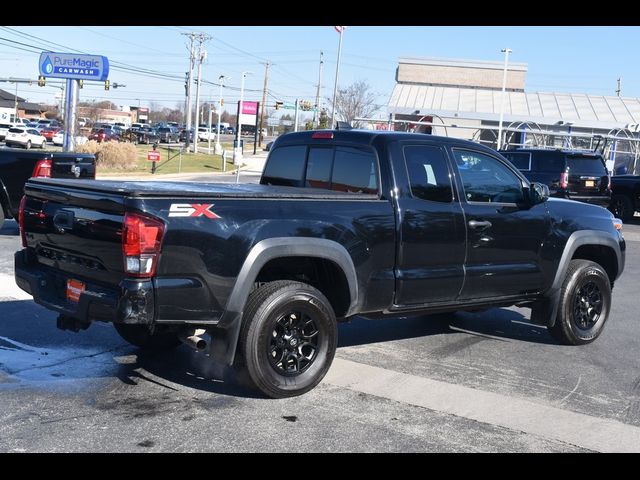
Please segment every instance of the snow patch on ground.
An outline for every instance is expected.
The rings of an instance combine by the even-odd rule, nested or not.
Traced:
[[[41,348],[21,343],[6,337],[0,336],[0,383],[15,383],[15,380],[38,382],[45,381],[86,378],[94,378],[107,375],[119,366],[114,360],[114,349],[85,348],[75,347],[53,346]],[[8,375],[5,379],[4,372]]]

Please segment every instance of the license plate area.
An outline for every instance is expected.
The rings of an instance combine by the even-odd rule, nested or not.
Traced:
[[[585,187],[595,187],[595,181],[593,180],[585,180]]]
[[[68,279],[66,286],[66,298],[70,301],[76,303],[80,300],[80,295],[84,292],[86,287],[84,283],[78,280],[72,279]]]

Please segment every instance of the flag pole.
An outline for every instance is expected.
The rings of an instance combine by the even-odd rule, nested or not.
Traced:
[[[330,128],[333,129],[335,128],[334,119],[335,121],[335,113],[337,94],[338,77],[339,69],[341,54],[342,42],[343,32],[345,27],[341,25],[339,33],[340,33],[338,54],[337,58],[335,79],[334,86],[332,111]]]

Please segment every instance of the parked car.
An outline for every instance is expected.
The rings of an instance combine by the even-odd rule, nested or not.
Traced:
[[[40,131],[40,134],[46,138],[48,142],[53,142],[53,138],[56,133],[62,129],[59,127],[46,127]]]
[[[611,194],[610,177],[603,157],[599,154],[588,151],[582,151],[558,149],[554,150],[542,149],[518,149],[499,152],[505,157],[531,181],[542,183],[549,186],[550,196],[570,199],[595,204],[608,209],[611,201]]]
[[[9,129],[5,137],[5,145],[9,147],[14,146],[20,146],[29,149],[33,146],[36,146],[44,149],[48,140],[40,134],[37,130],[24,127],[14,127]]]
[[[271,141],[267,143],[264,148],[265,151],[270,151],[274,143],[274,141]]]
[[[160,138],[156,132],[152,129],[145,129],[137,127],[132,127],[123,134],[122,139],[131,142],[135,144],[148,144],[159,143]]]
[[[338,344],[338,322],[357,316],[412,315],[519,305],[531,307],[531,322],[545,326],[560,343],[579,345],[593,342],[602,332],[613,309],[611,290],[624,270],[626,246],[620,223],[609,211],[593,205],[550,198],[547,186],[529,181],[496,151],[471,141],[420,134],[338,130],[297,132],[278,137],[269,156],[259,185],[232,186],[214,183],[28,180],[20,223],[24,249],[15,253],[15,283],[43,306],[60,314],[57,328],[80,331],[95,321],[111,321],[122,338],[138,347],[158,350],[174,348],[178,341],[208,353],[211,360],[240,368],[264,395],[277,398],[300,395],[314,388],[329,370]],[[41,326],[30,318],[19,318],[35,329]]]
[[[62,146],[64,142],[64,130],[59,130],[53,137],[53,144],[57,146]],[[75,144],[77,145],[81,145],[87,142],[88,138],[84,136],[79,135],[75,137]]]
[[[95,179],[95,156],[91,154],[39,152],[13,149],[0,149],[0,189],[3,193],[0,197],[0,229],[6,218],[18,218],[19,207],[21,199],[24,193],[24,185],[29,177],[75,178],[90,179]]]
[[[610,209],[614,215],[626,222],[633,218],[636,211],[640,211],[640,175],[616,175],[611,178],[612,196]]]
[[[208,128],[203,127],[199,127],[198,130],[198,140],[201,141],[210,141],[208,140],[214,141],[215,139],[216,133],[214,129],[212,128],[211,132]]]
[[[188,138],[189,143],[193,143],[194,139],[194,132],[193,128],[189,131],[185,130],[187,129],[182,129],[179,134],[179,141],[182,142],[187,142],[187,136]]]
[[[172,127],[159,127],[156,131],[161,143],[175,143],[179,142],[180,137],[178,132]]]
[[[0,141],[4,140],[9,129],[17,125],[15,125],[11,123],[0,123]]]
[[[230,134],[235,135],[236,131],[234,127],[233,127],[230,126],[225,128],[225,134]]]
[[[119,141],[120,137],[114,129],[108,128],[93,128],[89,136],[89,140],[94,140],[99,143],[109,141]]]

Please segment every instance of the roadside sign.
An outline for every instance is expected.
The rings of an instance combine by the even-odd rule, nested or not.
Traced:
[[[109,63],[107,57],[96,55],[91,55],[67,53],[42,52],[39,61],[39,69],[40,75],[49,78],[58,78],[84,80],[104,81],[108,78],[109,68]]]
[[[160,161],[160,152],[154,150],[150,150],[149,152],[148,150],[147,159],[149,161],[153,161],[155,162]]]

